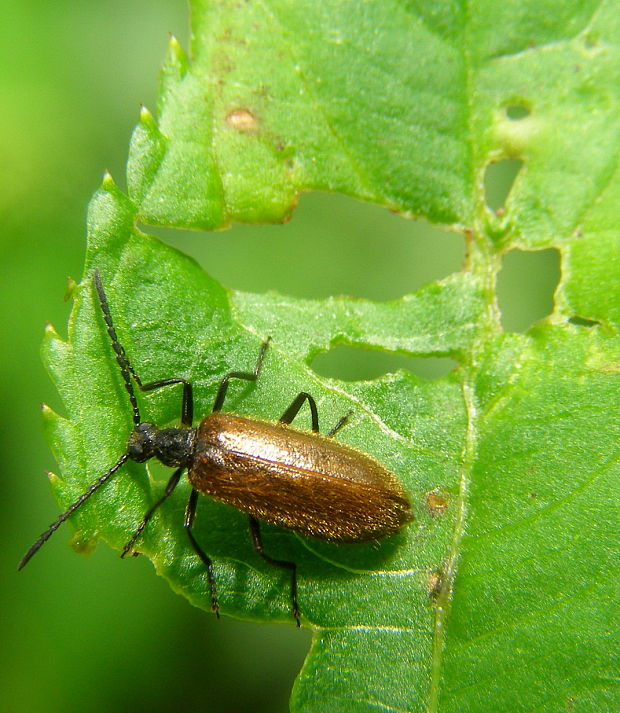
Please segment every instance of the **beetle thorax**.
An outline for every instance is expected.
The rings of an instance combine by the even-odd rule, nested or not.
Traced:
[[[152,423],[144,422],[135,427],[129,438],[127,452],[130,459],[137,462],[144,462],[154,457],[168,467],[189,467],[193,461],[196,437],[196,429],[188,427],[183,427],[160,429]]]

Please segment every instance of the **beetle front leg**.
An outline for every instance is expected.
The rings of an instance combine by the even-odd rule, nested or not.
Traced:
[[[137,384],[141,391],[146,392],[152,391],[168,385],[183,384],[183,391],[181,415],[181,422],[187,426],[192,426],[193,420],[193,393],[192,384],[186,380],[181,378],[171,378],[143,384],[134,376]]]
[[[166,486],[164,494],[149,508],[145,514],[141,523],[129,541],[125,545],[121,554],[121,559],[131,552],[134,556],[138,554],[137,552],[132,552],[133,546],[145,529],[149,521],[158,507],[170,496],[178,484],[185,467],[181,467],[173,473]]]
[[[271,339],[270,336],[261,346],[256,364],[253,372],[242,372],[234,371],[224,376],[219,385],[218,389],[212,410],[214,412],[220,411],[224,403],[230,380],[234,378],[253,382],[257,380],[261,370],[266,352]]]

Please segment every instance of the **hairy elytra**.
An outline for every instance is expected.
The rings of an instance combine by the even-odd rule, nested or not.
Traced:
[[[396,477],[376,460],[361,452],[334,440],[333,436],[347,423],[348,416],[343,417],[325,437],[319,434],[318,411],[313,397],[305,392],[299,393],[278,421],[272,422],[221,412],[231,379],[257,381],[270,339],[264,341],[253,372],[231,371],[220,382],[212,410],[196,429],[193,425],[193,391],[191,383],[181,377],[143,383],[130,362],[118,338],[100,275],[96,269],[94,283],[109,337],[121,372],[133,412],[134,427],[129,437],[127,450],[110,470],[94,482],[33,544],[19,564],[20,570],[60,526],[129,460],[144,462],[153,458],[175,469],[162,495],[149,509],[123,550],[122,557],[134,552],[134,546],[156,510],[173,492],[183,472],[187,470],[192,489],[185,512],[184,527],[192,547],[207,569],[212,608],[219,617],[219,607],[212,561],[195,540],[193,529],[199,494],[207,495],[248,514],[251,539],[255,551],[270,564],[290,571],[292,611],[298,626],[300,622],[295,563],[271,557],[264,552],[259,521],[266,521],[303,534],[329,541],[348,543],[366,542],[392,535],[412,519],[408,499]],[[143,393],[175,384],[182,385],[181,427],[161,429],[151,423],[142,421],[134,391],[134,383]],[[289,425],[306,402],[312,416],[312,432],[299,430]]]

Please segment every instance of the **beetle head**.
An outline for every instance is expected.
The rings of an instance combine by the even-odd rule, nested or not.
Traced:
[[[152,423],[144,422],[137,425],[130,434],[127,450],[127,454],[131,460],[141,463],[147,461],[155,455],[155,439],[159,429]]]

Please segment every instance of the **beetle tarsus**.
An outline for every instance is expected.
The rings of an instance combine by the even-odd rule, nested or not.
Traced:
[[[351,410],[346,414],[340,418],[333,428],[328,431],[326,435],[327,438],[331,438],[345,426],[348,422],[353,413],[353,410]]]

